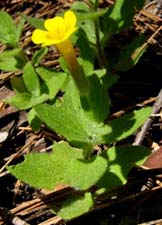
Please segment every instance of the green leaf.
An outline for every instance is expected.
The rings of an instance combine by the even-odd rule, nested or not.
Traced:
[[[66,220],[69,220],[77,217],[83,214],[88,212],[93,206],[94,203],[93,200],[91,193],[87,192],[82,196],[74,195],[70,197],[63,202],[61,206],[61,209],[58,211],[55,210],[55,206],[51,208],[58,214],[56,215],[58,215],[62,218]]]
[[[12,46],[16,46],[15,45],[17,42],[17,38],[18,40],[17,36],[18,36],[17,32],[17,28],[12,18],[7,12],[1,11],[0,12],[0,22],[1,20],[0,27],[0,41],[4,44]]]
[[[88,6],[88,5],[83,2],[76,2],[72,5],[71,9],[75,12],[77,16],[78,22],[79,27],[85,32],[89,41],[94,44],[96,43],[95,28],[94,20],[89,16],[88,16],[90,12],[90,10]]]
[[[107,91],[108,90],[118,81],[119,77],[117,74],[108,72],[101,78],[102,80],[103,85],[106,87]]]
[[[8,50],[1,53],[0,54],[0,69],[6,71],[15,71],[19,70],[23,68],[26,62],[26,60],[24,54],[21,49],[14,49],[12,50]]]
[[[40,62],[41,59],[45,56],[48,51],[48,48],[46,47],[42,48],[41,47],[38,51],[37,50],[33,56],[32,60],[32,64],[35,66],[38,66]]]
[[[11,71],[12,72],[19,70],[19,68],[17,68],[17,61],[14,57],[10,57],[8,58],[4,58],[4,59],[0,61],[0,69],[7,72]]]
[[[97,121],[92,117],[92,113],[87,110],[83,109],[78,91],[73,81],[72,80],[68,83],[67,87],[64,97],[64,101],[60,107],[48,105],[49,104],[40,105],[35,107],[37,113],[41,120],[45,122],[50,128],[62,135],[70,141],[73,145],[85,148],[85,147],[90,146],[96,145],[98,143],[102,143],[103,138],[107,134],[111,132],[111,128],[103,125],[103,123]],[[100,117],[105,117],[105,108],[102,114],[101,111],[102,109],[96,109],[95,113]],[[98,105],[103,103],[97,103],[93,105],[94,109]],[[90,97],[93,99],[95,94]],[[99,93],[100,95],[100,90]]]
[[[106,90],[110,89],[113,85],[115,83],[116,83],[119,77],[117,74],[109,72],[105,69],[96,69],[98,70],[94,70],[93,73],[93,74],[97,75],[97,76],[101,81],[102,85],[106,88]]]
[[[94,158],[89,161],[83,159],[82,149],[71,148],[66,142],[54,143],[54,151],[48,155],[48,153],[34,154],[27,155],[24,162],[18,165],[8,167],[9,171],[19,179],[36,187],[43,188],[52,189],[59,184],[67,184],[77,189],[84,190],[88,189],[96,183],[102,176],[105,172],[107,167],[107,162],[104,158],[99,156]]]
[[[89,12],[90,9],[89,8],[87,4],[83,2],[76,1],[76,3],[75,1],[73,5],[72,3],[71,10],[77,11],[79,14],[79,12],[82,13]]]
[[[68,68],[67,63],[66,64],[65,60],[63,56],[60,56],[59,59],[59,64],[61,68],[65,73],[70,74],[70,72]]]
[[[86,120],[83,115],[80,115],[81,113],[75,109],[74,110],[70,110],[70,101],[69,104],[59,107],[53,106],[47,105],[49,104],[44,104],[36,106],[35,109],[38,115],[43,122],[47,124],[47,126],[53,130],[54,131],[62,135],[69,141],[74,145],[79,147],[83,146],[84,147],[91,142],[92,137],[91,136],[89,137],[87,130],[84,126],[83,121],[84,123],[86,122],[82,119]]]
[[[67,77],[67,74],[65,73],[61,73],[61,72],[56,75],[58,76],[54,76],[46,83],[49,90],[49,98],[51,99],[55,98],[55,97],[59,90],[61,90],[64,85],[65,81]]]
[[[84,31],[85,32],[90,43],[91,43],[95,45],[96,43],[95,27],[95,25],[94,21],[89,19],[85,19],[85,20],[80,22],[80,26]]]
[[[23,77],[14,76],[16,77],[11,78],[11,83],[12,87],[16,93],[17,92],[22,93],[23,92],[27,92],[26,85],[25,87],[24,80],[21,78]]]
[[[96,69],[98,70],[94,70],[93,73],[96,74],[99,79],[103,79],[101,78],[105,76],[107,72],[106,69]]]
[[[90,0],[90,1],[93,5],[97,4],[95,3],[99,1],[96,0]]]
[[[39,79],[37,73],[36,73],[34,68],[30,62],[28,62],[25,66],[23,72],[23,76],[24,82],[26,86],[26,87],[31,94],[36,97],[38,97],[40,94],[40,86]]]
[[[106,188],[107,190],[118,186],[121,185],[125,184],[127,180],[127,176],[131,169],[134,165],[142,165],[145,160],[150,153],[149,149],[143,146],[116,146],[112,147],[102,154],[103,156],[108,158],[109,165],[108,169],[105,173],[104,175],[98,183],[97,186],[101,188]]]
[[[60,73],[52,69],[42,66],[40,68],[39,66],[36,70],[36,71],[43,80],[47,82],[48,81],[54,76],[56,76]]]
[[[28,113],[27,117],[28,115],[28,121],[33,130],[34,131],[38,131],[40,128],[41,122],[37,115],[37,114],[34,109],[31,109]]]
[[[25,20],[23,19],[22,18],[18,24],[17,29],[17,44],[20,40],[21,36],[24,26]]]
[[[14,48],[16,49],[10,50],[5,51],[0,54],[0,58],[2,61],[2,59],[7,57],[18,56],[22,53],[22,49],[18,48]]]
[[[49,96],[46,94],[44,93],[39,96],[32,96],[31,99],[32,106],[34,106],[42,103],[46,101],[47,99],[48,101]]]
[[[80,29],[79,29],[77,42],[76,43],[77,47],[79,47],[80,51],[79,61],[80,63],[83,67],[85,74],[87,75],[91,74],[94,68],[94,53],[92,49],[89,44],[88,40],[84,31]]]
[[[36,28],[41,29],[45,29],[44,26],[44,19],[36,18],[29,16],[23,15],[25,14],[20,13],[21,16],[30,24]]]
[[[69,164],[73,161],[77,159],[82,158],[82,152],[81,150],[70,147],[67,143],[63,142],[59,142],[61,143],[55,143],[54,146],[54,150],[51,154],[45,153],[38,153],[27,155],[24,162],[15,166],[11,166],[8,168],[10,172],[14,175],[19,179],[25,182],[30,184],[35,187],[39,187],[43,188],[52,189],[56,186],[61,183],[65,183],[66,185],[66,171],[68,167]]]
[[[118,141],[123,139],[133,134],[145,121],[150,115],[152,110],[150,107],[146,107],[148,108],[145,108],[135,111],[113,120],[108,123],[108,124],[112,129],[112,133],[108,135],[105,137],[106,143],[110,143]]]
[[[81,22],[84,20],[95,20],[102,16],[106,13],[107,10],[105,9],[99,9],[96,11],[92,11],[86,3],[77,1],[78,2],[74,2],[71,7],[71,10],[75,11],[75,14],[77,15],[77,19],[80,23]]]
[[[21,110],[28,109],[35,105],[40,104],[47,100],[48,99],[48,95],[47,94],[43,94],[39,96],[36,97],[31,95],[30,93],[26,92],[22,93],[24,92],[17,92],[16,95],[11,97],[12,98],[6,99],[5,98],[5,102],[6,102],[12,105]]]
[[[38,73],[42,79],[46,81],[45,84],[47,86],[49,94],[49,98],[51,99],[55,98],[55,97],[59,90],[61,90],[64,85],[65,82],[67,78],[67,74],[62,72],[57,72],[44,67],[39,67],[37,70]]]
[[[28,93],[16,93],[16,95],[8,99],[5,99],[5,103],[6,102],[12,105],[21,110],[31,108],[32,106],[31,99],[31,95]]]
[[[151,110],[150,108],[146,108],[136,111],[124,116],[117,119],[112,120],[106,125],[103,124],[103,119],[104,121],[108,112],[108,99],[104,93],[102,88],[95,77],[90,76],[91,80],[92,95],[89,96],[88,103],[86,98],[80,98],[77,90],[75,85],[71,80],[66,87],[66,91],[64,97],[63,103],[59,106],[52,106],[47,104],[43,105],[39,105],[35,107],[37,113],[41,120],[44,122],[52,129],[56,132],[62,135],[75,146],[85,149],[89,146],[89,148],[97,144],[105,143],[110,144],[117,141],[121,140],[131,135],[143,124],[146,119],[150,114]],[[97,95],[94,90],[98,90]]]
[[[88,103],[86,98],[82,98],[82,105],[85,111],[87,111],[86,114],[90,116],[91,119],[99,123],[104,121],[107,117],[109,113],[110,101],[107,91],[105,87],[101,82],[99,78],[94,74],[90,76],[89,75],[90,86],[91,92],[88,98]]]
[[[86,190],[92,186],[96,184],[96,183],[102,176],[106,170],[107,166],[107,161],[103,158],[99,156],[98,156],[89,161],[85,160],[79,160],[75,161],[71,164],[69,164],[68,173],[72,176],[70,177],[69,175],[69,180],[68,184],[73,187],[77,189],[84,190]]]
[[[111,36],[112,35],[119,32],[124,29],[128,28],[132,23],[133,22],[133,18],[136,12],[136,9],[140,9],[143,7],[145,0],[131,0],[133,1],[127,0],[117,0],[113,6],[109,8],[108,8],[107,12],[104,16],[104,35],[103,42],[106,43],[106,42]]]
[[[64,100],[60,107],[56,106],[52,106],[47,104],[43,105],[39,105],[35,107],[37,113],[41,120],[44,122],[52,129],[56,132],[62,135],[75,146],[85,149],[89,146],[89,148],[97,144],[105,143],[110,144],[117,141],[121,140],[133,134],[144,122],[151,112],[151,108],[146,108],[133,112],[111,121],[106,125],[105,125],[100,121],[106,117],[106,111],[108,108],[101,104],[107,104],[105,100],[100,99],[100,90],[101,89],[97,88],[98,92],[98,96],[95,96],[94,90],[92,97],[91,95],[88,104],[86,99],[80,99],[78,92],[72,80],[67,86],[66,92],[64,98]],[[99,87],[96,85],[97,80],[93,79],[94,87]],[[91,105],[91,109],[87,107],[89,107],[89,103],[93,104],[91,103],[94,102],[94,105]],[[93,116],[91,110],[93,110],[94,115]]]
[[[134,66],[135,66],[146,49],[147,47],[146,41],[146,37],[142,36],[139,36],[133,40],[126,48],[122,50],[119,56],[119,58],[116,64],[113,69],[115,71],[125,71],[130,69]]]

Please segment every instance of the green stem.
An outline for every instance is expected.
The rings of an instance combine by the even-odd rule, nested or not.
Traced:
[[[99,3],[99,0],[97,0],[95,1],[94,10],[97,11]]]
[[[96,41],[97,51],[98,61],[101,68],[104,68],[106,64],[105,58],[102,47],[100,41],[99,25],[99,23],[98,19],[95,19],[94,21],[95,25],[95,29]],[[94,8],[95,12],[97,12],[99,3],[99,0],[96,0],[95,3]]]
[[[103,68],[104,66],[103,59],[103,55],[101,46],[100,42],[100,38],[98,26],[98,20],[95,20],[94,24],[95,22],[95,31],[96,39],[97,53],[99,54],[97,54],[100,67]]]

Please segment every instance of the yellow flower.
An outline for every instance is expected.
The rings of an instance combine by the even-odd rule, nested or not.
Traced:
[[[87,95],[89,91],[89,86],[88,81],[84,73],[82,66],[78,63],[74,50],[73,46],[70,40],[70,36],[77,30],[76,23],[77,21],[76,16],[71,10],[67,10],[69,11],[65,12],[64,17],[56,16],[55,18],[51,19],[47,19],[44,24],[45,30],[35,29],[32,35],[32,41],[36,44],[41,44],[42,46],[46,46],[55,45],[61,54],[63,56],[71,74],[79,90],[81,95]]]
[[[69,39],[72,34],[77,30],[76,23],[77,21],[76,16],[72,11],[68,10],[64,15],[64,18],[59,16],[57,16],[51,19],[47,19],[44,24],[45,30],[36,29],[33,33],[32,36],[32,41],[36,44],[40,44],[43,46],[56,45],[64,42]]]

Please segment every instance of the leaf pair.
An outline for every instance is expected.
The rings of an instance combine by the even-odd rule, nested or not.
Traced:
[[[51,153],[34,153],[26,156],[26,158],[24,162],[18,165],[8,167],[9,171],[18,178],[27,183],[39,188],[53,189],[59,184],[66,184],[78,190],[83,190],[82,194],[73,194],[68,199],[64,200],[60,207],[56,207],[56,205],[51,206],[54,211],[64,219],[70,219],[78,216],[88,211],[94,204],[94,196],[87,190],[94,186],[95,186],[97,190],[104,188],[108,190],[119,185],[126,183],[127,175],[134,163],[141,165],[150,151],[146,148],[137,146],[117,147],[113,147],[102,153],[101,155],[93,157],[89,160],[84,160],[82,149],[73,148],[65,142],[54,143],[53,150]]]
[[[79,94],[73,81],[71,80],[66,87],[66,91],[63,99],[64,99],[60,106],[46,104],[42,104],[35,107],[37,113],[41,120],[47,124],[47,126],[59,134],[63,136],[71,143],[76,147],[80,147],[86,150],[87,149],[91,150],[95,145],[104,143],[109,144],[123,139],[134,133],[143,123],[150,113],[152,109],[148,108],[145,108],[131,113],[122,117],[112,120],[105,124],[104,121],[107,117],[109,110],[110,102],[107,94],[100,80],[95,76],[91,76],[90,79],[92,91],[92,95],[87,99],[80,98]]]
[[[135,15],[136,11],[141,9],[143,7],[145,0],[131,0],[133,1],[125,0],[117,0],[113,6],[108,9],[104,16],[103,24],[104,26],[103,32],[104,30],[104,36],[102,42],[105,44],[113,34],[121,32],[123,30],[128,28],[133,22],[133,18]]]
[[[8,46],[16,47],[19,42],[23,27],[24,23],[24,20],[21,20],[17,27],[9,14],[3,11],[1,11],[0,14],[0,22],[1,20],[0,27],[0,41]]]
[[[59,90],[61,89],[66,79],[66,74],[64,73],[57,73],[53,70],[51,70],[51,71],[47,69],[42,67],[38,68],[38,72],[36,72],[34,68],[30,62],[28,62],[24,67],[23,72],[23,76],[21,77],[14,77],[11,81],[12,86],[16,93],[16,95],[6,100],[9,103],[15,106],[19,109],[23,110],[24,109],[28,109],[49,99],[51,100],[54,99]],[[40,74],[40,77],[46,82],[41,82],[40,78],[39,78],[38,74]]]
[[[105,127],[103,123],[107,115],[109,108],[109,101],[108,96],[104,88],[97,77],[93,77],[91,84],[92,89],[92,93],[87,100],[87,98],[80,98],[78,91],[73,81],[74,80],[70,80],[66,87],[64,96],[63,101],[60,106],[46,104],[42,105],[38,105],[35,109],[37,113],[41,120],[45,122],[51,129],[64,136],[69,141],[78,147],[83,147],[84,149],[89,148],[91,149],[92,147],[101,141],[103,135],[105,135],[111,131],[109,127]]]

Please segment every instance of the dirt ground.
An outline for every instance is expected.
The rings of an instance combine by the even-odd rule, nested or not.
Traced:
[[[94,225],[133,225],[137,224],[141,225],[162,224],[162,120],[162,115],[160,114],[162,106],[162,93],[161,89],[162,85],[162,7],[161,0],[147,1],[144,7],[139,14],[135,16],[134,23],[130,30],[119,35],[107,46],[110,51],[115,51],[115,46],[124,46],[131,37],[135,34],[143,33],[149,36],[151,41],[147,50],[137,65],[132,69],[127,72],[119,74],[120,78],[118,83],[114,85],[110,92],[112,102],[111,117],[119,116],[130,110],[136,109],[142,105],[148,105],[153,107],[155,115],[147,125],[147,129],[144,131],[142,139],[138,139],[138,133],[123,141],[130,144],[134,143],[144,145],[155,152],[145,164],[150,170],[141,170],[134,168],[130,173],[128,183],[123,187],[119,188],[117,198],[109,199],[107,195],[101,203],[100,203],[88,214],[66,223],[70,225],[79,225],[84,223]],[[2,99],[13,95],[10,84],[10,78],[16,74],[1,71],[0,74],[0,225],[8,225],[12,224],[19,225],[47,225],[66,224],[62,219],[52,213],[49,208],[50,204],[67,196],[74,191],[70,188],[61,186],[56,190],[50,192],[46,190],[39,190],[21,182],[12,176],[6,169],[7,165],[16,164],[22,161],[28,152],[38,152],[48,148],[54,140],[58,139],[57,135],[45,128],[36,134],[32,131],[27,122],[27,116],[25,111],[19,111],[15,108],[3,103]],[[26,1],[20,0],[8,0],[0,2],[0,10],[8,12],[14,18],[15,22],[20,20],[19,12],[32,16],[42,18],[52,17],[57,13],[69,8],[73,1],[69,0],[66,1],[62,0],[51,1],[31,0]],[[22,40],[23,46],[29,57],[33,54],[35,47],[30,40],[32,28],[26,23],[24,27]],[[51,67],[57,67],[57,63],[58,55],[53,53],[46,57],[42,63]],[[100,7],[110,6],[114,2],[111,0],[104,0],[100,2]],[[3,51],[4,46],[0,44],[0,51]]]

